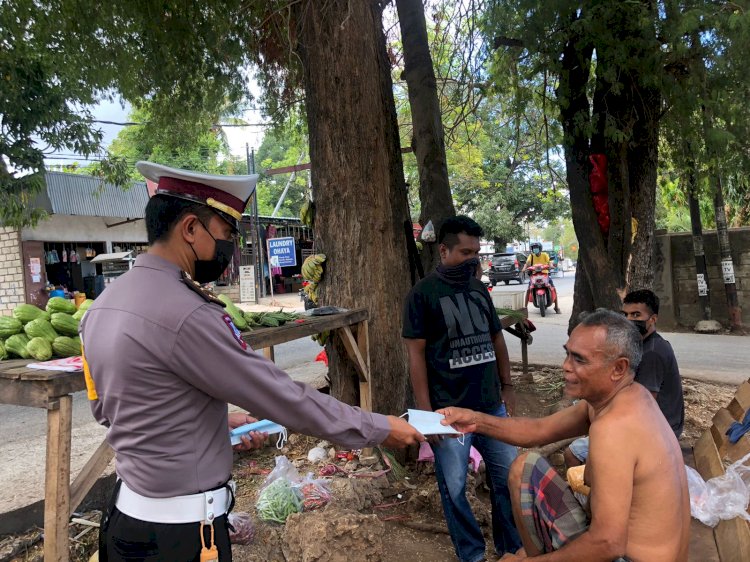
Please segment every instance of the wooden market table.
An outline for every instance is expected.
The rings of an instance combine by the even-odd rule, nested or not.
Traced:
[[[79,505],[115,454],[104,440],[86,463],[74,481],[70,482],[71,437],[72,417],[72,394],[86,388],[82,372],[68,372],[27,369],[28,360],[0,361],[0,403],[47,409],[45,498],[44,509],[44,561],[67,561],[69,556],[68,522],[73,510]]]
[[[368,325],[369,311],[363,307],[336,314],[305,317],[303,322],[295,321],[289,322],[280,327],[255,329],[241,334],[243,338],[255,351],[263,350],[264,356],[274,361],[274,346],[305,337],[324,332],[330,332],[332,337],[340,337],[358,375],[360,392],[360,408],[371,412],[372,400],[370,385],[370,363]]]
[[[72,394],[86,389],[82,372],[68,372],[27,369],[28,360],[0,360],[0,403],[45,409],[47,413],[44,512],[44,561],[67,561],[69,557],[68,520],[114,456],[114,452],[105,440],[90,457],[74,481],[70,482],[72,415]],[[287,342],[327,331],[341,339],[359,377],[360,393],[360,407],[370,411],[372,405],[368,322],[369,312],[365,309],[357,309],[337,314],[307,317],[301,322],[293,321],[277,328],[262,328],[242,333],[243,339],[256,351],[262,350],[266,356],[273,360],[273,347]],[[516,318],[504,317],[500,320],[504,328],[522,339],[522,354],[525,372],[527,363],[526,343],[524,326]]]
[[[528,371],[528,346],[532,341],[532,337],[525,321],[528,317],[528,312],[526,308],[522,308],[515,310],[514,316],[500,316],[502,328],[509,333],[520,339],[521,345],[522,367],[522,371],[524,378],[527,382],[533,382]]]
[[[47,410],[44,522],[44,561],[67,561],[69,557],[69,542],[68,527],[70,515],[80,504],[115,454],[104,440],[86,463],[74,481],[70,482],[72,414],[72,394],[86,389],[82,372],[67,372],[30,369],[26,366],[31,360],[0,360],[0,403],[39,408]],[[335,332],[343,341],[348,353],[352,358],[360,379],[361,407],[371,409],[371,397],[369,385],[369,349],[367,326],[368,310],[359,309],[339,314],[307,318],[302,323],[291,322],[277,328],[265,328],[243,333],[243,337],[255,351],[265,348],[267,356],[272,356],[273,346],[326,331]]]

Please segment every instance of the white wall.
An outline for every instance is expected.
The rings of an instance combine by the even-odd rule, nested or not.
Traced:
[[[31,240],[53,242],[107,242],[107,251],[111,251],[111,242],[139,242],[146,243],[147,238],[144,220],[139,220],[108,228],[107,224],[113,224],[127,220],[123,218],[52,215],[46,219],[39,222],[36,228],[26,228],[21,231],[21,240],[26,241]]]

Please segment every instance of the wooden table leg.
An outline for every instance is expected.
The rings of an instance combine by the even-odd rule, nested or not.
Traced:
[[[357,346],[364,361],[366,368],[366,381],[360,381],[360,404],[363,409],[368,411],[372,411],[372,398],[369,344],[369,338],[368,321],[365,320],[356,325],[356,336]]]
[[[44,513],[44,562],[67,562],[69,558],[69,544],[68,525],[70,510],[70,471],[71,443],[72,397],[68,395],[59,398],[57,403],[49,407],[47,415],[46,479]]]
[[[263,349],[263,355],[270,360],[270,361],[275,362],[275,356],[274,347],[270,346]]]

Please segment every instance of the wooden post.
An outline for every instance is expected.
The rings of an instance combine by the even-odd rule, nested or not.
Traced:
[[[69,395],[60,397],[57,402],[50,404],[47,415],[46,477],[44,513],[44,558],[46,562],[67,562],[69,555],[68,521],[70,513],[70,476],[72,397]]]
[[[113,450],[105,439],[100,445],[81,470],[75,480],[70,486],[70,505],[69,514],[78,507],[104,470],[115,455]]]
[[[369,343],[368,321],[366,320],[355,325],[356,327],[356,335],[357,345],[361,356],[365,362],[367,376],[365,381],[360,381],[360,403],[362,408],[368,411],[372,411],[371,378],[370,364]]]
[[[533,382],[533,377],[529,374],[528,363],[528,332],[526,328],[521,324],[518,325],[520,332],[525,336],[521,338],[522,366],[523,378],[524,382]]]
[[[275,362],[275,354],[273,345],[268,347],[263,348],[263,355],[270,360],[270,361]]]

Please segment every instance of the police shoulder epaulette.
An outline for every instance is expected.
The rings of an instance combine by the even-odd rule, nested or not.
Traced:
[[[205,300],[219,305],[225,307],[225,303],[217,297],[214,293],[209,290],[204,288],[186,272],[182,270],[181,275],[181,280],[187,287],[199,295]]]

